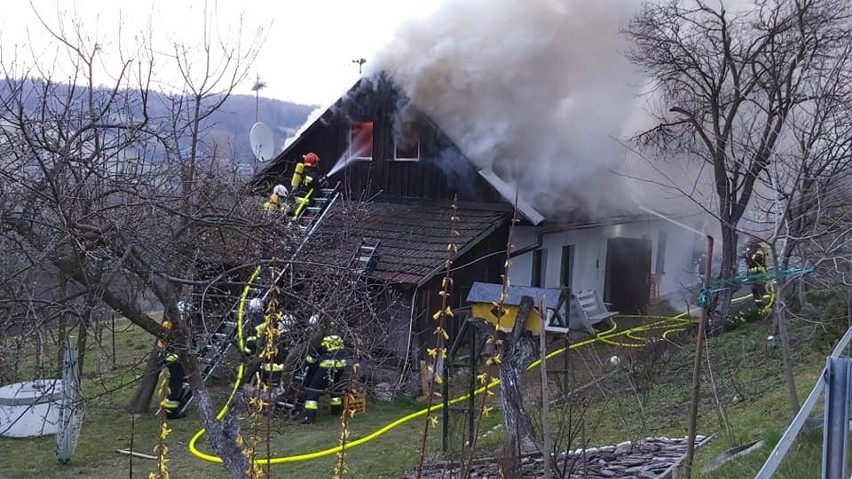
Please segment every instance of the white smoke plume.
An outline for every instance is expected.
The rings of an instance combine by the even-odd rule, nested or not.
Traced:
[[[447,0],[429,17],[413,21],[399,29],[395,39],[377,57],[371,68],[384,72],[407,93],[413,104],[430,116],[478,167],[492,169],[507,181],[518,184],[521,194],[543,212],[555,214],[576,209],[619,209],[631,200],[620,190],[626,180],[609,172],[622,166],[627,152],[621,141],[637,123],[637,97],[645,81],[625,57],[629,44],[621,32],[640,3],[635,0]]]

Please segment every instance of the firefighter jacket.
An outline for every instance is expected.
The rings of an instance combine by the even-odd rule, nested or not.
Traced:
[[[278,194],[272,193],[269,198],[263,205],[264,211],[269,212],[275,212],[284,207],[280,203],[280,198]]]
[[[747,273],[750,275],[765,273],[767,271],[766,260],[767,255],[765,250],[762,246],[756,245],[751,245],[746,249],[745,257],[747,268]]]
[[[247,335],[244,342],[243,351],[248,354],[254,354],[263,336],[265,328],[265,320],[263,312],[250,312],[248,315],[248,320],[246,323],[246,333]]]
[[[291,185],[294,189],[293,194],[298,197],[302,197],[307,194],[310,190],[320,186],[322,176],[317,168],[312,166],[304,166],[294,173]]]
[[[321,346],[312,354],[309,354],[306,358],[306,362],[309,366],[317,366],[321,369],[326,370],[333,370],[337,372],[341,372],[347,367],[348,363],[343,346],[343,339],[335,335],[330,335],[323,338]]]

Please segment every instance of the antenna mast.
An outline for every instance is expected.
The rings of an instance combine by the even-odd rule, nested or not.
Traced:
[[[362,73],[362,65],[366,63],[366,59],[362,58],[360,58],[352,60],[352,63],[358,64],[359,72],[359,77]]]
[[[257,75],[255,84],[252,87],[252,91],[256,92],[256,105],[255,118],[255,122],[259,122],[259,91],[267,86],[265,82],[260,79],[259,75]]]

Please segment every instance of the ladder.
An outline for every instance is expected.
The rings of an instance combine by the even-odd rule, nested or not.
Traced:
[[[380,240],[375,240],[371,241],[365,238],[363,238],[360,244],[351,263],[351,269],[359,275],[369,276],[375,269],[377,262],[377,251],[380,244]]]
[[[204,311],[206,316],[205,324],[217,324],[215,328],[205,332],[201,335],[197,351],[198,361],[201,368],[202,381],[206,382],[229,351],[233,345],[236,334],[240,300],[226,301],[231,307],[224,311],[205,311],[206,295],[198,302],[200,311]],[[291,259],[296,258],[306,244],[327,216],[332,207],[340,198],[340,182],[332,188],[325,188],[318,190],[312,205],[305,208],[301,215],[292,219],[297,224],[302,237],[298,245],[291,255]],[[291,265],[289,260],[269,285],[262,285],[252,288],[258,292],[263,291],[261,298],[265,301],[271,290],[273,285],[278,283]],[[178,412],[179,416],[184,414],[192,400],[191,395]],[[376,252],[373,248],[370,258]],[[227,300],[232,300],[233,296],[229,296]],[[188,389],[186,394],[191,394]]]

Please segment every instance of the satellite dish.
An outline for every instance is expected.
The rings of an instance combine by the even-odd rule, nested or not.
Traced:
[[[273,133],[269,126],[262,122],[256,122],[253,126],[250,132],[250,142],[252,150],[256,158],[260,162],[264,162],[270,160],[274,154],[274,140]]]

